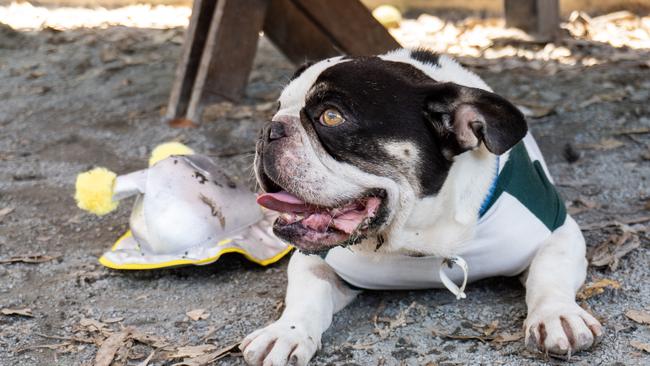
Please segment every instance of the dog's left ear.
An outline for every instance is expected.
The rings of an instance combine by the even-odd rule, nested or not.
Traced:
[[[519,142],[527,134],[527,126],[524,116],[515,106],[499,95],[481,89],[462,86],[454,83],[438,83],[427,87],[426,91],[427,99],[424,112],[425,116],[433,125],[436,131],[452,143],[450,150],[455,155],[476,148],[483,142],[489,151],[495,154],[502,154]]]

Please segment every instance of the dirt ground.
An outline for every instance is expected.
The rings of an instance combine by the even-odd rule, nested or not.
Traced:
[[[175,139],[221,160],[235,178],[253,186],[250,169],[256,132],[272,112],[275,99],[294,68],[264,38],[261,42],[246,100],[238,105],[219,105],[207,110],[204,123],[196,129],[174,129],[160,122],[182,42],[182,29],[157,30],[117,27],[89,30],[19,32],[0,26],[0,297],[0,310],[31,308],[31,316],[0,314],[0,365],[89,365],[108,336],[130,326],[132,334],[117,351],[115,364],[137,365],[154,352],[148,361],[150,365],[199,364],[195,356],[218,351],[278,317],[282,306],[287,259],[263,269],[232,253],[209,266],[142,272],[121,272],[103,268],[96,260],[128,226],[129,202],[122,203],[118,211],[100,219],[79,211],[72,197],[75,174],[98,165],[122,173],[145,167],[150,150],[159,143]],[[639,349],[650,343],[650,327],[625,315],[629,310],[650,311],[650,225],[650,68],[647,50],[630,50],[631,57],[607,60],[590,67],[529,67],[536,61],[501,59],[485,63],[479,59],[464,58],[496,91],[531,110],[530,127],[538,140],[561,192],[584,231],[590,249],[605,266],[590,269],[582,303],[605,324],[606,336],[593,350],[572,356],[571,362],[581,365],[650,365],[650,354]],[[314,360],[315,365],[345,364],[352,365],[497,364],[520,365],[556,364],[565,362],[525,351],[520,333],[525,310],[523,289],[516,278],[496,278],[469,285],[466,300],[458,301],[447,291],[367,292],[337,315]],[[214,364],[240,365],[244,362],[235,351]],[[24,263],[11,257],[42,254],[42,263]],[[192,321],[185,312],[204,308],[208,318]],[[618,261],[607,255],[609,249],[620,255],[638,246]]]

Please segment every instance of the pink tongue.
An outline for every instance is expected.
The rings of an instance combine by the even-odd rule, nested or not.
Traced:
[[[367,200],[364,211],[359,211],[355,209],[337,215],[329,212],[314,212],[314,207],[307,204],[295,196],[285,191],[260,194],[257,198],[257,203],[262,206],[268,209],[280,212],[289,213],[310,213],[307,217],[302,220],[302,224],[306,227],[319,232],[325,232],[330,225],[341,231],[350,234],[361,224],[366,217],[371,217],[375,215],[380,204],[381,200],[375,197],[371,197]]]
[[[299,213],[308,211],[308,206],[305,202],[285,191],[282,191],[274,193],[263,193],[257,197],[257,203],[266,208],[274,211],[292,213]]]

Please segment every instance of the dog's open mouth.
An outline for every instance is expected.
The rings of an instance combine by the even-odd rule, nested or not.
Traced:
[[[364,237],[370,228],[376,224],[381,212],[383,192],[372,192],[345,203],[337,207],[325,207],[313,205],[305,202],[291,193],[282,190],[274,193],[264,193],[258,196],[257,202],[262,206],[280,213],[279,217],[274,224],[274,230],[275,234],[306,252],[317,252],[335,246],[355,243]]]

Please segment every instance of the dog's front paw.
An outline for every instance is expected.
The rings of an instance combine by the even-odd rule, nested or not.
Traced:
[[[524,324],[525,330],[525,344],[530,351],[538,350],[552,354],[570,357],[572,353],[587,349],[596,344],[602,336],[603,332],[601,324],[590,314],[575,303],[560,303],[555,302],[543,304],[535,309],[529,309],[529,314]]]
[[[276,366],[293,365],[306,365],[320,346],[320,335],[312,335],[302,326],[298,323],[290,322],[278,321],[268,326],[252,333],[245,338],[240,345],[245,361],[250,365]]]

